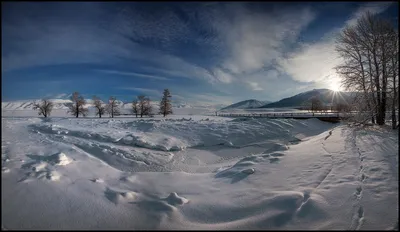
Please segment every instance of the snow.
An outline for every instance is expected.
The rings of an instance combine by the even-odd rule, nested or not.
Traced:
[[[314,119],[299,120],[289,119],[249,118],[245,119],[199,115],[172,115],[165,118],[82,118],[56,117],[47,119],[35,117],[2,117],[2,229],[135,229],[278,229],[289,230],[360,229],[398,229],[398,132],[385,127],[370,126],[364,127],[351,127],[343,123],[332,124]]]
[[[9,117],[38,117],[37,111],[33,111],[33,102],[40,102],[40,98],[35,100],[26,100],[7,102],[2,102],[2,115]],[[174,115],[215,115],[215,113],[218,109],[222,108],[222,105],[218,104],[217,105],[203,104],[190,105],[186,103],[179,102],[175,103],[172,103]],[[74,117],[67,113],[68,109],[68,105],[72,103],[72,101],[68,99],[50,99],[54,104],[51,116],[56,117]],[[121,114],[131,114],[132,104],[131,102],[123,102],[117,99],[117,103],[120,108]],[[87,103],[84,107],[89,109],[89,116],[94,117],[95,115],[95,110],[92,99],[85,99]],[[152,100],[151,103],[154,113],[157,113],[159,108],[159,102]]]

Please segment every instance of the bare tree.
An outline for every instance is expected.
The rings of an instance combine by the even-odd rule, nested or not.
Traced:
[[[138,98],[138,105],[139,109],[140,117],[144,117],[143,116],[145,109],[145,96],[143,95],[139,95]]]
[[[153,107],[152,107],[150,98],[145,99],[147,100],[146,105],[145,115],[152,117],[153,115]]]
[[[71,98],[72,103],[69,107],[68,113],[70,113],[78,118],[80,114],[84,116],[86,116],[88,111],[88,109],[84,108],[84,107],[86,103],[85,99],[77,92],[74,92],[71,97],[70,100]]]
[[[96,115],[98,115],[100,119],[101,117],[105,112],[105,107],[101,100],[96,96],[93,96],[93,103],[96,110]]]
[[[399,36],[398,31],[395,31],[393,27],[392,30],[388,33],[390,33],[390,39],[389,44],[390,48],[388,56],[389,61],[390,59],[389,66],[389,74],[392,78],[391,79],[391,89],[392,87],[391,96],[392,99],[391,104],[392,111],[391,114],[392,124],[392,128],[395,129],[397,128],[397,123],[398,121],[396,115],[396,105],[398,108],[398,100],[399,82],[398,73],[399,75],[398,68],[398,61],[399,51],[398,53],[399,47]]]
[[[141,96],[138,96],[138,106],[140,114],[140,117],[143,117],[143,115],[151,115],[152,111],[152,107],[150,103],[150,99],[147,97],[143,95],[139,95]]]
[[[161,115],[162,113],[164,117],[169,114],[171,114],[173,113],[172,109],[171,100],[170,101],[171,95],[168,89],[164,89],[163,95],[162,99],[160,103],[160,108],[159,112]]]
[[[139,105],[137,100],[133,100],[132,103],[132,111],[134,115],[135,113],[136,117],[137,119],[140,110],[139,109]]]
[[[334,109],[339,112],[350,112],[351,109],[349,108],[351,108],[349,104],[341,103],[337,103],[334,105]]]
[[[120,111],[117,100],[115,97],[111,96],[109,100],[109,102],[106,107],[106,111],[109,113],[112,118],[115,116],[119,115],[120,113]]]
[[[389,22],[379,18],[367,11],[357,22],[356,25],[347,26],[338,38],[336,49],[339,53],[340,57],[344,60],[342,64],[336,67],[336,71],[342,78],[342,83],[347,90],[351,90],[364,93],[357,97],[358,101],[356,104],[359,114],[369,115],[372,122],[381,125],[385,124],[385,116],[389,98],[391,98],[392,110],[392,123],[396,123],[393,114],[394,100],[390,96],[395,96],[398,91],[398,84],[396,85],[396,78],[398,81],[398,34]]]
[[[46,118],[48,115],[49,117],[53,108],[53,104],[50,100],[46,99],[42,99],[41,102],[37,102],[33,103],[33,109],[35,110],[39,110],[38,115],[42,115]]]
[[[322,103],[320,99],[317,97],[315,96],[310,99],[311,103],[311,111],[318,111],[322,110]]]

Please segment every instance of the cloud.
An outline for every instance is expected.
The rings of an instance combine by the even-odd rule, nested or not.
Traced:
[[[222,82],[223,83],[231,83],[233,79],[232,75],[228,74],[230,73],[225,72],[220,69],[216,68],[215,70],[214,68],[214,75],[218,81]]]
[[[285,9],[269,13],[271,14],[249,12],[246,8],[238,10],[239,13],[232,20],[232,24],[223,26],[220,30],[225,36],[225,40],[228,48],[228,55],[223,63],[223,67],[236,74],[240,74],[252,72],[272,65],[277,58],[281,57],[283,51],[289,43],[293,43],[297,37],[298,33],[314,19],[314,14],[309,8],[297,9]]]
[[[315,82],[319,81],[329,75],[335,74],[334,73],[333,67],[339,64],[340,60],[339,60],[335,51],[335,44],[333,40],[325,41],[313,44],[306,44],[302,46],[299,50],[290,54],[288,58],[284,58],[278,61],[280,71],[285,72],[289,75],[295,80],[302,82]]]
[[[142,79],[144,87],[152,85],[146,85],[146,81],[158,80],[163,81],[179,79],[171,87],[180,97],[198,101],[223,102],[227,103],[245,98],[262,98],[270,100],[288,96],[295,91],[326,83],[331,83],[335,75],[332,69],[339,62],[334,51],[334,37],[343,27],[333,28],[317,43],[297,43],[299,35],[311,22],[315,21],[317,13],[308,5],[270,5],[247,3],[192,3],[160,5],[156,8],[148,3],[90,3],[35,4],[7,3],[4,12],[8,17],[2,16],[2,72],[30,67],[60,64],[92,64],[108,66],[96,71],[108,74],[137,77]],[[344,24],[347,25],[355,22],[358,16],[367,10],[383,12],[391,3],[370,2],[362,5]],[[154,89],[124,86],[118,89],[133,90],[158,96],[162,93]],[[188,85],[196,85],[194,93],[180,93],[178,87],[183,89]],[[194,94],[207,91],[214,94]]]
[[[121,87],[118,89],[131,90],[141,93],[140,94],[146,93],[149,94],[153,96],[161,96],[162,94],[162,92],[154,89],[143,88],[133,87]]]
[[[221,96],[209,93],[210,94],[192,94],[187,96],[190,101],[197,104],[209,105],[222,104],[232,104],[232,99],[231,97]]]
[[[379,13],[385,10],[391,3],[377,3],[367,3],[363,5],[344,23],[342,27],[334,28],[332,30],[325,34],[321,41],[311,44],[303,44],[296,50],[292,52],[286,57],[278,60],[278,67],[279,71],[286,73],[292,77],[295,80],[302,82],[314,82],[335,83],[339,80],[335,73],[334,67],[339,64],[340,64],[341,60],[335,50],[335,40],[336,36],[345,26],[354,24],[360,16],[361,17],[366,11],[370,11],[373,13]]]
[[[90,5],[69,3],[55,4],[47,5],[48,7],[52,7],[52,14],[44,13],[43,9],[37,9],[46,6],[46,5],[36,6],[23,3],[9,3],[6,9],[16,11],[15,15],[11,15],[12,19],[2,21],[2,72],[30,67],[74,63],[105,63],[118,50],[117,43],[109,42],[117,40],[114,35],[99,27],[93,27],[89,19],[95,19],[99,10],[96,3]],[[60,17],[67,12],[71,12],[72,8],[75,15],[71,20],[66,20]],[[30,7],[34,8],[28,13],[26,12]]]
[[[372,13],[378,14],[381,13],[387,9],[390,5],[394,3],[395,2],[370,2],[363,4],[352,16],[344,25],[355,25],[358,19],[359,18],[368,11],[369,11]]]
[[[182,77],[204,80],[212,84],[229,84],[246,77],[247,74],[273,64],[274,60],[282,56],[282,52],[285,48],[287,42],[294,42],[299,32],[313,20],[315,15],[309,8],[297,9],[279,9],[268,13],[262,12],[257,13],[249,8],[250,4],[240,3],[225,4],[198,5],[191,7],[184,5],[176,10],[161,7],[153,13],[158,17],[145,17],[140,8],[127,8],[119,17],[121,21],[120,31],[128,40],[132,51],[136,51],[130,55],[138,59],[146,59],[163,71]],[[197,52],[189,56],[182,56],[179,47],[188,42],[194,45],[189,48]],[[213,60],[211,64],[204,65],[197,65],[199,59]],[[148,48],[138,48],[143,41],[150,43]],[[205,49],[207,57],[197,57]],[[181,18],[180,14],[184,14],[185,18]],[[144,49],[147,52],[140,52]],[[204,31],[200,35],[199,31]]]
[[[103,73],[112,74],[120,75],[131,76],[136,76],[136,77],[152,79],[159,80],[171,80],[165,77],[156,76],[152,75],[144,74],[133,72],[126,72],[114,70],[95,70]]]
[[[257,82],[253,82],[249,81],[246,83],[248,83],[253,91],[259,91],[263,90],[259,85]]]

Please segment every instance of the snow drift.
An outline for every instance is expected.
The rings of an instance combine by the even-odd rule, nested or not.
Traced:
[[[378,127],[354,128],[339,124],[331,124],[314,119],[304,120],[282,119],[252,119],[244,120],[206,116],[174,116],[168,119],[159,118],[147,119],[124,118],[119,119],[27,118],[2,118],[2,229],[214,229],[352,229],[394,229],[398,224],[398,133]]]

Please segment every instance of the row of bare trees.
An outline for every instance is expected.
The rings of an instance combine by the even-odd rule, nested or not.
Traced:
[[[110,97],[108,103],[104,104],[97,96],[93,96],[93,104],[95,111],[95,115],[101,117],[107,112],[112,118],[121,114],[120,109],[120,105],[115,97]],[[140,117],[147,116],[152,116],[153,109],[151,103],[150,98],[143,95],[139,95],[132,103],[132,107],[131,111],[137,118],[139,114]],[[68,105],[68,113],[78,118],[80,115],[85,117],[88,113],[88,109],[85,106],[87,103],[85,99],[78,92],[74,92],[70,99],[73,102]],[[38,110],[38,114],[46,117],[50,116],[52,110],[54,106],[54,103],[47,99],[42,99],[41,102],[35,102],[33,109]],[[165,89],[164,92],[163,97],[160,103],[160,108],[159,113],[163,115],[164,117],[169,114],[172,114],[172,107],[170,99],[171,95],[168,89]]]
[[[344,62],[336,67],[336,71],[342,78],[342,85],[347,90],[358,92],[354,105],[359,112],[367,112],[367,115],[360,119],[364,122],[371,120],[372,123],[384,125],[387,111],[391,109],[392,128],[398,127],[396,113],[396,109],[398,113],[398,94],[399,86],[398,73],[399,41],[398,32],[395,28],[389,21],[382,19],[371,13],[369,11],[359,19],[355,25],[349,25],[342,31],[337,40],[336,50]]]

